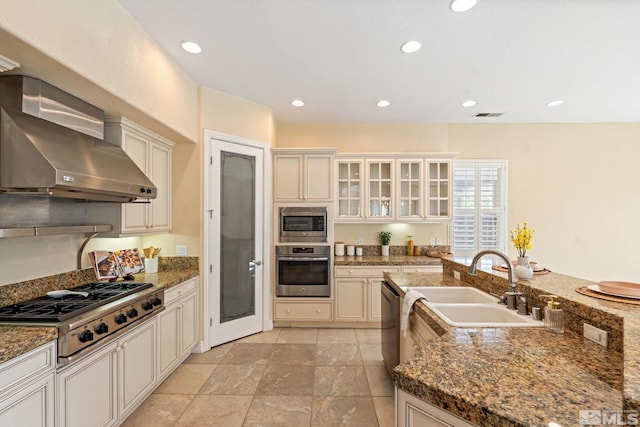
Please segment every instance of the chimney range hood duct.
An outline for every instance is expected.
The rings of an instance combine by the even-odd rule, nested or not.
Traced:
[[[104,115],[103,111],[75,97],[40,80],[24,76],[1,76],[0,81],[0,193],[12,194],[43,195],[93,201],[130,202],[137,198],[150,199],[157,197],[157,190],[153,184],[119,146],[103,141],[104,127]]]

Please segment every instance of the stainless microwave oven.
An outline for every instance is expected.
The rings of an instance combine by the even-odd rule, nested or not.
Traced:
[[[328,209],[325,207],[315,207],[298,206],[294,207],[280,207],[280,233],[279,237],[281,242],[292,242],[296,243],[311,242],[327,242],[327,228],[328,226],[327,221]]]

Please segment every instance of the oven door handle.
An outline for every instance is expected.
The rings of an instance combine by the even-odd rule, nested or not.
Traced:
[[[280,256],[276,258],[279,261],[329,261],[329,257],[286,257]]]

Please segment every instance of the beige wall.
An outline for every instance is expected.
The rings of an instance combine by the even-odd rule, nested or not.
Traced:
[[[200,124],[201,130],[207,129],[250,139],[273,145],[275,126],[272,111],[265,106],[211,89],[202,87],[201,91],[200,116]]]
[[[513,228],[517,222],[528,221],[536,230],[531,257],[554,271],[596,281],[609,279],[640,281],[640,264],[635,260],[636,236],[640,236],[640,199],[636,188],[640,178],[640,124],[497,124],[457,125],[306,123],[299,124],[279,123],[277,129],[278,147],[339,147],[339,152],[432,151],[458,152],[457,159],[506,159],[508,163],[508,227]],[[412,234],[416,243],[428,242],[428,237],[447,236],[446,225],[397,225],[391,244],[401,244],[406,234]],[[335,239],[356,243],[359,236],[363,236],[366,244],[375,244],[375,232],[382,228],[375,225],[336,225]],[[516,253],[509,244],[509,254],[515,257]]]
[[[140,237],[117,239],[96,238],[84,250],[155,246],[163,248],[162,255],[175,255],[175,245],[187,245],[189,255],[200,256],[202,243],[202,143],[204,128],[271,143],[275,132],[271,110],[261,105],[208,89],[202,90],[168,57],[115,0],[93,2],[30,0],[28,1],[0,1],[0,53],[20,63],[21,67],[14,72],[43,79],[105,110],[108,114],[125,116],[175,142],[172,173],[173,225],[172,233]],[[0,285],[68,271],[76,269],[76,254],[85,237],[77,235],[32,238],[0,239]],[[83,255],[83,267],[89,266]]]
[[[0,27],[4,30],[0,35],[0,53],[20,63],[21,67],[18,72],[41,78],[90,102],[112,114],[124,115],[157,132],[169,131],[169,139],[198,140],[197,113],[198,86],[167,56],[122,7],[116,0],[87,1],[67,0],[4,1],[0,4]]]
[[[619,280],[640,281],[640,265],[637,261],[635,236],[640,236],[640,200],[637,189],[640,178],[640,124],[514,124],[510,125],[450,125],[449,130],[449,149],[460,153],[457,158],[507,159],[509,171],[508,189],[509,227],[525,220],[536,230],[530,257],[555,271],[592,280]]]
[[[385,123],[278,123],[276,129],[277,139],[276,146],[280,148],[311,147],[317,148],[336,147],[341,152],[394,152],[401,146],[403,151],[412,152],[447,151],[448,135],[448,126],[443,124]]]

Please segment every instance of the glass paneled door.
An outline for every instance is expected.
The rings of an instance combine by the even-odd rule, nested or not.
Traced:
[[[215,236],[209,236],[212,244],[212,273],[211,306],[213,315],[210,339],[212,345],[216,345],[262,331],[262,298],[263,292],[262,267],[262,189],[263,153],[261,149],[222,141],[214,141],[216,147],[213,153],[210,192],[211,200],[215,200],[211,215],[215,225],[211,229]]]

